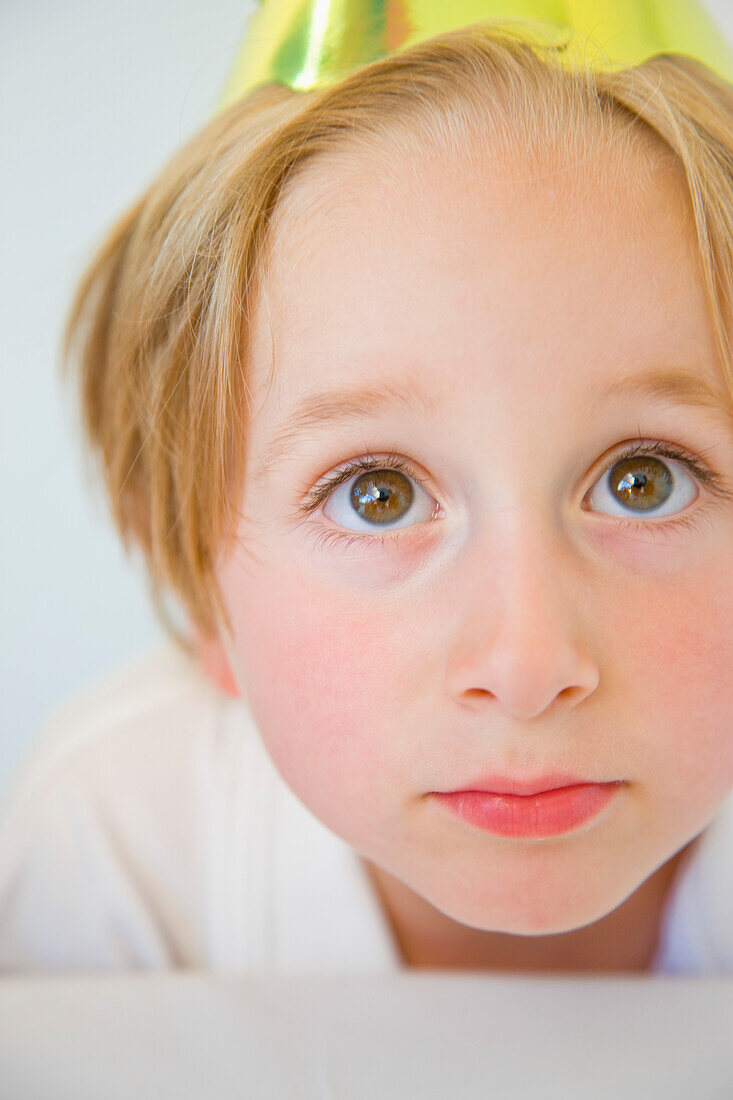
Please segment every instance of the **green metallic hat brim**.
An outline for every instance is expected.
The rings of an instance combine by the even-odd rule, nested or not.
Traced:
[[[708,13],[694,0],[471,0],[268,0],[251,13],[241,48],[219,103],[222,111],[262,83],[277,82],[301,91],[327,87],[362,66],[447,31],[483,22],[502,24],[528,40],[557,49],[562,64],[570,68],[613,71],[634,67],[659,54],[680,54],[701,62],[733,84],[733,50]]]

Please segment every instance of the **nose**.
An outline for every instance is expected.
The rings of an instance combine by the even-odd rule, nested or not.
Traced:
[[[590,589],[578,560],[544,529],[526,522],[514,526],[502,536],[486,533],[476,543],[463,562],[461,579],[453,593],[454,636],[448,660],[447,689],[464,707],[499,709],[520,720],[538,717],[552,707],[572,707],[592,692],[599,683],[599,666],[588,649],[583,627],[591,618]]]

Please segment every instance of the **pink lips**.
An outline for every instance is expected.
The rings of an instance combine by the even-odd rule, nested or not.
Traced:
[[[523,838],[558,836],[576,829],[599,814],[615,798],[623,784],[618,781],[604,784],[587,783],[524,796],[482,791],[462,791],[446,793],[432,792],[431,798],[459,817],[475,827],[504,837]]]
[[[601,781],[562,773],[551,773],[534,780],[514,780],[496,775],[491,775],[482,777],[460,789],[447,793],[455,794],[467,792],[483,792],[500,795],[508,795],[527,796],[564,788],[597,783]]]

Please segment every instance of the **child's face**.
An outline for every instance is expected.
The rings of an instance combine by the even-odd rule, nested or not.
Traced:
[[[278,209],[269,301],[256,307],[250,381],[255,397],[239,543],[217,566],[234,633],[227,657],[275,765],[292,791],[325,826],[455,920],[479,928],[526,934],[563,932],[609,913],[708,824],[733,786],[733,502],[718,498],[681,462],[659,456],[651,484],[663,519],[609,490],[602,476],[636,438],[683,448],[733,488],[733,425],[703,407],[635,392],[605,396],[606,387],[664,369],[705,380],[724,394],[682,182],[668,166],[654,171],[640,194],[638,163],[597,160],[595,179],[584,184],[577,161],[536,166],[489,155],[444,169],[428,157],[420,166],[396,160],[389,176],[354,159],[352,170],[321,162]],[[595,781],[624,781],[600,817],[560,836],[513,840],[480,830],[447,812],[429,793],[464,788],[484,773],[530,778],[557,770]],[[399,455],[408,469],[382,473],[382,513],[368,500],[368,476],[357,470],[309,515],[303,511],[306,495],[353,459]],[[338,399],[318,406],[334,416],[308,429],[298,427],[297,412],[317,393],[361,388],[412,395],[364,398],[359,416]],[[269,451],[284,431],[288,453]],[[633,459],[630,474],[644,475],[644,462]]]

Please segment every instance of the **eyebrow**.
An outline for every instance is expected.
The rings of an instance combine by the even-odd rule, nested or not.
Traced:
[[[439,397],[424,390],[419,379],[413,376],[399,380],[388,379],[372,386],[323,391],[309,395],[289,417],[285,426],[275,435],[266,449],[258,477],[292,451],[298,440],[315,428],[323,425],[375,417],[385,411],[401,411],[435,417],[442,403]],[[633,374],[614,380],[592,397],[592,405],[596,411],[604,402],[624,396],[644,396],[704,409],[714,416],[723,426],[729,428],[733,426],[733,397],[716,390],[702,377],[677,368],[660,368],[649,372]]]
[[[733,424],[733,395],[714,388],[700,375],[676,368],[663,368],[644,373],[632,374],[608,384],[594,400],[599,403],[618,396],[639,395],[665,400],[674,400],[687,406],[703,408],[713,413],[726,426]]]
[[[290,453],[299,439],[315,428],[323,425],[375,417],[386,411],[416,413],[429,417],[436,417],[442,403],[439,397],[424,390],[419,379],[413,375],[399,379],[386,379],[376,384],[354,388],[323,391],[309,395],[288,418],[286,424],[272,439],[266,449],[259,471],[259,477]]]

